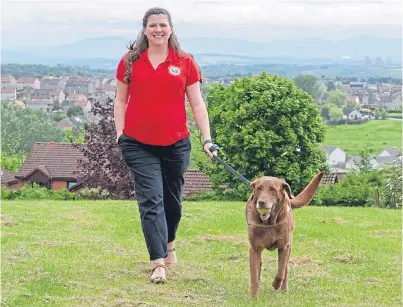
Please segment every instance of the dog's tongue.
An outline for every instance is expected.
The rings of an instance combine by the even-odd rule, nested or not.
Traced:
[[[265,215],[260,214],[260,217],[262,221],[269,219],[270,215],[270,213],[269,213]]]

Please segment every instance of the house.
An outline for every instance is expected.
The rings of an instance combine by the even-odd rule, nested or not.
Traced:
[[[44,89],[34,89],[30,96],[30,99],[45,99],[52,100],[60,104],[65,98],[65,94],[64,92],[60,90]]]
[[[328,174],[325,174],[321,182],[322,185],[334,184],[339,182],[345,177],[346,173],[347,172],[332,172]]]
[[[81,77],[69,77],[66,82],[65,87],[65,91],[70,94],[85,94],[94,93],[95,91],[95,84],[89,79],[91,78]]]
[[[6,188],[15,190],[20,188],[23,186],[22,185],[21,181],[16,178],[15,179],[15,174],[7,170],[3,169],[0,170],[1,185],[2,189],[4,187]]]
[[[379,153],[377,157],[394,157],[401,156],[402,154],[402,149],[398,148],[394,147],[396,148],[388,148],[383,150]]]
[[[87,113],[91,110],[92,106],[91,102],[89,102],[86,96],[82,94],[69,94],[65,100],[61,102],[61,107],[64,112],[67,113],[68,110],[72,107],[77,105],[85,107],[83,106],[85,106],[87,110]]]
[[[345,119],[354,120],[358,120],[362,118],[362,116],[361,112],[353,108],[349,107],[344,107],[343,110],[344,117]]]
[[[9,75],[1,75],[1,80],[0,78],[1,85],[0,85],[2,88],[5,87],[12,87],[16,88],[17,86],[17,81],[13,76]]]
[[[349,94],[349,96],[348,94],[346,98],[347,100],[348,101],[353,101],[358,105],[360,102],[359,96],[355,94]]]
[[[71,143],[38,142],[33,145],[32,150],[15,176],[18,179],[24,184],[29,183],[35,183],[53,190],[63,189],[67,189],[73,186],[77,183],[76,176],[78,161],[83,158],[83,155],[78,148],[74,147]]]
[[[360,166],[362,161],[362,157],[360,156],[350,156],[347,158],[346,165],[346,169],[352,170],[356,170],[359,169]],[[379,164],[375,159],[376,158],[371,158],[369,162],[372,168],[377,168]]]
[[[382,104],[385,109],[393,111],[395,110],[399,110],[401,108],[402,104],[402,95],[398,96],[391,101],[384,102],[383,104]]]
[[[41,89],[56,90],[64,91],[65,87],[66,80],[65,80],[62,78],[46,77],[41,80]]]
[[[88,114],[91,110],[91,102],[88,100],[78,100],[73,103],[73,106],[77,106],[82,107],[84,115],[88,115]]]
[[[377,165],[376,167],[379,167],[387,165],[396,164],[401,164],[402,162],[402,157],[400,156],[383,156],[379,157],[379,156],[375,158]]]
[[[11,87],[12,86],[8,87],[2,87],[1,90],[1,99],[4,100],[16,100],[17,98],[17,94],[16,87]]]
[[[366,82],[350,82],[349,87],[350,92],[355,92],[364,91],[366,87]]]
[[[195,194],[204,191],[209,192],[213,191],[212,184],[208,176],[204,173],[200,171],[196,170],[187,170],[184,175],[184,184],[182,192],[182,199],[185,199],[189,198]],[[84,181],[79,183],[68,190],[72,192],[76,192],[84,188],[88,187],[88,181]]]
[[[117,84],[117,80],[114,78],[104,78],[101,83],[103,84],[101,85],[108,85],[115,86],[116,88]]]
[[[184,175],[184,184],[182,194],[182,198],[184,199],[188,198],[197,193],[202,191],[206,191],[208,192],[213,190],[212,188],[212,184],[209,177],[204,173],[200,171],[196,170],[187,170]]]
[[[87,123],[89,123],[93,122],[93,120],[88,118],[85,116],[73,116],[71,117],[62,119],[59,123],[59,127],[63,129],[76,128]]]
[[[18,78],[17,83],[17,89],[20,90],[26,87],[36,89],[40,89],[41,83],[37,77],[34,77],[29,76],[25,77],[22,77]]]
[[[51,113],[53,109],[54,103],[60,103],[64,100],[65,96],[64,92],[59,90],[43,89],[35,89],[31,94],[29,99],[27,101],[26,107],[29,108],[39,110],[46,113]]]
[[[340,148],[336,146],[330,146],[322,145],[321,147],[326,151],[327,161],[329,166],[339,166],[339,168],[344,168],[342,164],[347,162],[346,161],[346,152]]]

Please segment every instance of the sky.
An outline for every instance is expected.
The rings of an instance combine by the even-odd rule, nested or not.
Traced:
[[[148,8],[156,6],[164,7],[171,13],[175,30],[179,38],[214,37],[240,38],[255,41],[266,41],[288,39],[324,38],[337,40],[354,36],[365,35],[388,38],[402,37],[402,0],[396,0],[243,0],[201,0],[197,1],[183,0],[138,1],[134,0],[96,0],[92,1],[56,0],[1,0],[1,40],[3,48],[23,46],[56,45],[69,44],[89,37],[117,36],[129,38],[135,38],[141,28],[141,19]]]

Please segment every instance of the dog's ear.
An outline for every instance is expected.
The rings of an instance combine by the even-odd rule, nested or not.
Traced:
[[[252,191],[254,191],[257,183],[258,181],[258,179],[254,180],[253,182],[251,182],[250,186]]]
[[[283,187],[285,194],[286,192],[288,196],[291,200],[294,196],[292,195],[291,188],[288,183],[284,180],[283,181]]]

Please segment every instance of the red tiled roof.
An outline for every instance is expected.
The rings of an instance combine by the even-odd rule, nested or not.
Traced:
[[[1,184],[9,184],[14,183],[18,181],[19,180],[15,178],[13,173],[7,170],[3,169],[2,168],[0,172],[1,176]]]
[[[77,169],[78,160],[83,158],[83,154],[70,143],[60,143],[50,142],[46,143],[42,142],[40,143],[35,143],[29,156],[27,157],[19,171],[15,176],[18,178],[25,178],[37,170],[39,170],[45,174],[48,173],[50,178],[67,179],[72,179],[76,177],[74,173]]]
[[[183,194],[183,197],[187,197],[201,191],[212,191],[212,184],[210,181],[209,177],[207,175],[200,171],[194,170],[187,170],[184,175],[184,181],[185,181],[182,194]]]
[[[21,77],[19,78],[18,78],[17,82],[20,83],[34,83],[37,78],[35,77]]]
[[[88,81],[91,79],[88,77],[84,77],[74,76],[70,76],[67,80],[68,81],[72,81],[74,82],[79,81],[77,82],[84,81]]]
[[[3,87],[5,88],[1,88],[1,93],[16,93],[16,88],[14,87]]]
[[[10,82],[12,80],[12,76],[10,75],[1,75],[1,82]]]

